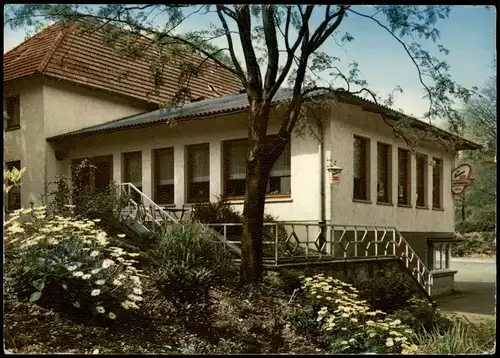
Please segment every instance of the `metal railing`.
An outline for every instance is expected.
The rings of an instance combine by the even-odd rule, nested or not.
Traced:
[[[120,186],[122,191],[122,195],[125,195],[127,199],[127,203],[120,214],[123,218],[132,220],[142,225],[154,234],[159,234],[163,229],[165,224],[172,223],[178,223],[177,219],[164,210],[150,198],[131,183],[122,183]],[[133,199],[135,196],[136,200]]]
[[[363,260],[382,258],[397,258],[425,291],[430,295],[433,282],[432,274],[398,230],[393,227],[323,224],[299,222],[268,222],[264,224],[263,241],[264,263],[277,266],[289,262],[293,262],[298,260],[312,262]],[[219,233],[223,244],[241,245],[242,223],[218,223],[207,225]]]

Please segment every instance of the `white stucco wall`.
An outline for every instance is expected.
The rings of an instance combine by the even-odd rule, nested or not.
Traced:
[[[26,167],[26,170],[22,177],[21,184],[21,204],[23,208],[29,207],[31,202],[40,203],[40,194],[44,193],[45,153],[45,139],[43,136],[44,129],[43,114],[43,86],[40,78],[32,77],[12,82],[4,85],[5,96],[19,94],[20,102],[20,128],[12,130],[6,131],[4,135],[4,162],[19,160],[21,161],[21,167]]]
[[[122,153],[142,150],[143,179],[143,192],[151,198],[153,190],[151,167],[152,150],[160,148],[174,147],[175,175],[175,205],[179,207],[186,201],[185,174],[186,146],[193,144],[210,143],[210,195],[213,200],[222,193],[223,168],[221,154],[223,141],[227,140],[243,138],[247,136],[247,123],[244,114],[236,114],[227,116],[194,121],[180,122],[176,127],[171,128],[166,125],[157,125],[149,128],[133,129],[111,133],[105,133],[86,138],[72,139],[69,159],[98,155],[113,154],[114,166],[114,181],[122,182],[121,167]],[[308,220],[317,221],[320,214],[320,193],[319,178],[320,168],[318,146],[318,142],[310,138],[304,139],[293,137],[291,143],[291,171],[292,179],[291,198],[270,199],[266,201],[265,211],[284,220]],[[268,134],[277,133],[278,128],[277,123],[272,122]],[[243,210],[243,200],[232,202],[237,210]]]
[[[44,132],[45,138],[107,122],[146,111],[150,109],[142,103],[132,100],[127,100],[100,90],[94,90],[59,80],[45,78],[43,88],[44,99],[43,108],[43,113],[45,121]],[[47,182],[53,181],[58,173],[68,175],[67,162],[56,160],[54,153],[55,148],[52,144],[46,143]]]
[[[401,207],[397,204],[397,154],[398,148],[408,148],[404,140],[395,138],[390,127],[384,123],[380,116],[371,112],[365,111],[360,107],[343,103],[339,105],[333,105],[330,114],[332,119],[328,130],[329,136],[326,146],[332,160],[336,160],[338,165],[344,169],[340,183],[333,186],[332,206],[327,207],[327,212],[329,219],[338,224],[396,226],[400,231],[442,232],[454,232],[454,204],[451,192],[451,172],[454,166],[455,158],[453,153],[446,152],[429,144],[416,148],[417,152],[427,154],[430,160],[434,157],[443,159],[442,186],[443,210],[432,210],[432,167],[428,166],[427,175],[427,197],[428,209],[416,208],[416,158],[411,156],[411,171],[410,208]],[[369,194],[371,203],[353,202],[353,135],[358,135],[370,139],[370,150],[371,164],[369,169],[370,185]],[[377,153],[377,140],[391,145],[392,153],[392,205],[381,205],[376,203]],[[326,190],[329,195],[331,190]],[[333,218],[329,217],[332,212]]]

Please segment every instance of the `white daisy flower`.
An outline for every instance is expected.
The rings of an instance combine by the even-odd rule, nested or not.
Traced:
[[[77,277],[81,277],[85,274],[81,271],[76,271],[78,272],[74,272],[73,275],[73,276]]]
[[[120,238],[123,238],[127,235],[123,234],[118,234],[117,236]]]
[[[95,257],[99,255],[99,251],[95,250],[93,250],[90,254],[91,257]]]
[[[90,279],[91,275],[92,274],[85,274],[82,276],[83,277],[81,278],[85,280]]]
[[[97,312],[102,314],[102,313],[106,312],[105,311],[104,307],[100,306],[97,306],[96,309]]]
[[[111,319],[115,319],[116,317],[116,316],[113,312],[109,312],[108,315],[109,318]]]
[[[114,261],[109,259],[105,259],[102,264],[102,268],[108,268],[116,263]]]
[[[91,296],[96,296],[100,294],[101,290],[99,289],[95,289],[91,291]]]
[[[105,280],[101,280],[103,279],[95,281],[96,284],[99,285],[104,285],[105,284]]]

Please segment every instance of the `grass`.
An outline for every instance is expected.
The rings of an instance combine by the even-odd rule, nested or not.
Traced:
[[[431,332],[425,332],[417,337],[415,342],[419,347],[420,352],[426,354],[473,354],[490,353],[494,352],[495,348],[496,326],[494,320],[489,320],[485,323],[473,324],[462,319],[456,319],[455,323],[448,329],[441,334],[436,327]]]

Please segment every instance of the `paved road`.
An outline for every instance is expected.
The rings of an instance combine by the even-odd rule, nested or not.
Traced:
[[[495,313],[496,289],[496,262],[492,260],[468,259],[452,259],[451,264],[451,268],[459,271],[455,276],[455,293],[436,299],[439,308],[446,313],[454,313],[463,314],[473,321],[477,321],[483,318],[494,318]]]

